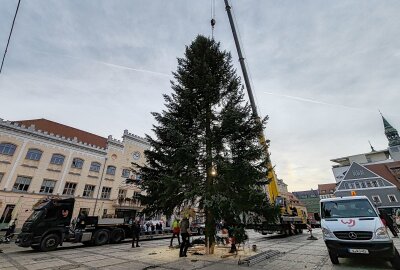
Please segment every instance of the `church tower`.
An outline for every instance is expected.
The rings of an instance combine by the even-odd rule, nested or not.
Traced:
[[[389,142],[389,147],[396,146],[400,146],[400,138],[398,133],[396,129],[392,127],[392,125],[386,120],[382,114],[381,114],[384,126],[385,134]]]
[[[385,134],[388,140],[389,144],[389,153],[393,160],[398,161],[400,160],[400,138],[397,130],[386,120],[382,114],[381,114],[384,126]]]

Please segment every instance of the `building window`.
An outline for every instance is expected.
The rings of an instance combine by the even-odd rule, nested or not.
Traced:
[[[56,186],[56,181],[52,180],[44,179],[42,183],[42,185],[40,189],[39,193],[48,194],[52,194],[54,190],[55,184]]]
[[[115,175],[116,167],[114,166],[108,166],[107,169],[106,174],[111,175]]]
[[[58,165],[62,165],[64,163],[65,157],[64,155],[58,154],[53,154],[50,162],[52,164]]]
[[[80,208],[79,212],[79,216],[80,214],[84,214],[89,215],[90,211],[90,208]]]
[[[326,192],[326,190],[321,190],[321,194],[325,194]]]
[[[19,176],[18,176],[13,188],[13,191],[18,192],[27,192],[28,189],[30,185],[32,179],[31,177]]]
[[[83,195],[82,195],[83,197],[92,198],[94,193],[95,187],[94,185],[85,185],[84,192],[83,190]]]
[[[366,184],[367,188],[371,188],[372,186],[372,185],[371,181],[366,181]]]
[[[75,183],[70,182],[66,182],[63,192],[64,195],[74,195],[76,188],[77,184]]]
[[[118,196],[118,198],[126,198],[127,192],[127,190],[125,189],[119,189]]]
[[[0,154],[7,155],[8,155],[12,156],[14,153],[16,149],[16,145],[8,143],[0,143]]]
[[[389,197],[388,198],[390,202],[398,202],[396,196],[392,194],[387,196]]]
[[[361,182],[361,188],[366,188],[366,186],[365,182]]]
[[[372,181],[372,186],[375,187],[379,187],[378,182],[375,180]]]
[[[0,184],[4,176],[4,173],[0,173]]]
[[[1,220],[3,224],[6,224],[10,222],[12,218],[12,213],[15,207],[15,204],[7,204],[2,215],[0,220]]]
[[[98,162],[92,162],[90,166],[90,171],[97,172],[101,171],[100,170],[101,164]]]
[[[130,170],[128,169],[123,169],[122,172],[122,177],[129,178],[130,174]]]
[[[29,149],[26,156],[26,159],[32,160],[39,161],[43,152],[41,150],[37,149]]]
[[[381,200],[379,196],[377,195],[373,195],[372,198],[373,202],[376,203],[381,203]]]
[[[400,167],[394,167],[389,169],[392,170],[393,173],[396,174],[400,174]]]
[[[72,162],[72,163],[71,167],[73,168],[82,169],[84,161],[85,160],[83,160],[79,158],[74,158]]]
[[[329,191],[330,193],[334,193],[334,189],[330,189]]]
[[[102,190],[101,195],[101,199],[109,199],[111,194],[111,187],[103,187]]]

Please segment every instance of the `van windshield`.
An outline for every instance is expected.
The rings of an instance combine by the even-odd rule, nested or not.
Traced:
[[[359,199],[355,200],[345,200],[335,201],[321,202],[321,218],[339,218],[362,217],[377,217],[377,215],[369,201],[365,199]]]

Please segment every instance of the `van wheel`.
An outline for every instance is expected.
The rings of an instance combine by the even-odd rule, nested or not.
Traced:
[[[329,251],[329,256],[332,263],[333,264],[339,264],[339,260],[337,254],[331,251]]]
[[[56,234],[47,234],[42,240],[40,246],[40,250],[43,251],[51,251],[56,249],[60,243],[60,237]]]
[[[107,244],[109,240],[109,234],[107,230],[102,229],[97,231],[94,234],[94,244],[97,246]]]
[[[390,261],[392,265],[393,268],[397,270],[400,270],[400,256],[398,251],[397,250],[396,248],[395,251],[395,255]]]
[[[113,243],[119,243],[125,238],[125,234],[124,230],[120,228],[115,228],[117,229],[112,230],[110,236],[110,242]]]

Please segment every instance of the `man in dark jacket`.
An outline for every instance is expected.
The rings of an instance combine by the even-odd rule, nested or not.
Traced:
[[[135,240],[136,242],[136,247],[139,247],[140,247],[138,243],[139,243],[139,239],[140,233],[141,230],[140,225],[138,220],[137,220],[133,222],[132,227],[132,248],[134,248],[135,246]]]
[[[182,240],[180,248],[180,253],[179,257],[187,257],[187,251],[190,244],[189,241],[190,232],[189,223],[188,217],[184,217],[180,224],[180,231],[182,239]]]

